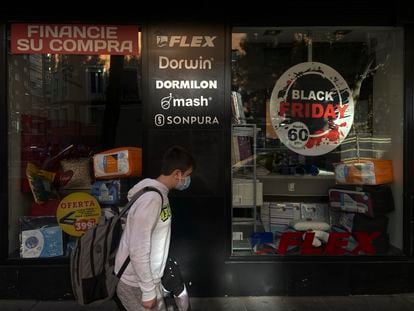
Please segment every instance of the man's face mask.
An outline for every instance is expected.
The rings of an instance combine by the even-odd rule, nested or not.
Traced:
[[[191,182],[191,176],[187,176],[179,180],[179,181],[175,187],[175,189],[180,191],[184,190],[188,188]]]

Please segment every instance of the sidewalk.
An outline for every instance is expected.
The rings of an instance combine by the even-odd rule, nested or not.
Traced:
[[[355,311],[414,311],[414,293],[409,294],[378,296],[354,296],[338,297],[334,296],[324,297],[284,297],[275,296],[257,297],[232,297],[210,298],[191,298],[192,311],[290,311]],[[71,301],[46,301],[24,300],[0,300],[0,311],[89,311],[96,310],[103,311],[117,311],[116,305],[112,302],[108,302],[97,306],[89,307],[82,307]]]

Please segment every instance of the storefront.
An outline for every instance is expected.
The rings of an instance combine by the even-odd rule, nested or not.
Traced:
[[[180,193],[171,193],[173,220],[171,254],[178,259],[192,296],[257,295],[339,295],[408,292],[414,290],[413,227],[414,164],[413,159],[414,89],[414,21],[400,5],[373,7],[352,2],[341,14],[332,14],[331,7],[305,6],[313,15],[294,23],[291,18],[294,11],[288,4],[272,17],[270,13],[259,19],[244,14],[204,18],[188,17],[181,11],[183,18],[141,18],[127,14],[122,18],[90,14],[81,18],[65,15],[58,19],[2,16],[0,49],[1,139],[0,165],[2,207],[0,211],[0,297],[55,299],[71,297],[69,257],[77,238],[103,217],[109,217],[125,204],[127,190],[141,178],[157,176],[161,155],[173,144],[183,145],[194,155],[197,165],[190,189]]]

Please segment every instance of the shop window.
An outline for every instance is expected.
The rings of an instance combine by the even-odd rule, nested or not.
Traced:
[[[232,256],[254,256],[323,255],[331,256],[390,255],[402,255],[403,243],[403,84],[403,43],[402,30],[397,28],[264,28],[233,28],[232,41],[232,148]]]
[[[9,86],[8,107],[9,116],[8,141],[9,218],[8,223],[9,246],[8,251],[10,258],[42,258],[68,257],[79,234],[98,221],[100,217],[111,217],[126,200],[126,191],[137,181],[137,177],[109,179],[97,186],[93,171],[92,156],[109,149],[121,147],[135,147],[134,152],[142,147],[142,107],[140,91],[141,74],[140,32],[138,26],[123,26],[128,27],[128,34],[138,40],[137,52],[123,55],[99,55],[73,54],[34,53],[21,54],[10,52],[8,58]],[[92,198],[97,201],[90,201],[91,209],[80,216],[75,213],[73,208]],[[57,209],[68,196],[76,193],[78,199],[67,201],[68,212],[64,215]],[[132,69],[135,74],[133,87],[123,80],[129,76]],[[113,26],[111,32],[112,40],[115,31]],[[58,33],[52,28],[50,35]],[[77,31],[84,31],[81,26]],[[83,195],[88,195],[84,201]]]

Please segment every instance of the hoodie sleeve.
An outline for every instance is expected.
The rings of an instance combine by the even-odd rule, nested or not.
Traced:
[[[157,193],[150,192],[141,196],[138,201],[134,203],[133,214],[128,216],[130,235],[129,248],[129,252],[132,266],[139,279],[139,285],[142,292],[142,301],[148,301],[156,298],[156,294],[155,287],[151,270],[150,256],[151,254],[151,235],[160,215],[162,199]]]

